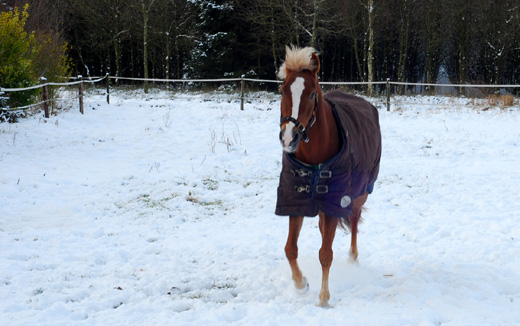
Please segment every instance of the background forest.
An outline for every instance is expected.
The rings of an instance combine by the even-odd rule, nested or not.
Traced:
[[[0,4],[0,12],[29,3],[29,17],[25,27],[27,31],[42,31],[57,38],[53,41],[67,46],[72,65],[72,75],[98,76],[107,74],[130,77],[181,78],[202,78],[247,76],[273,79],[284,55],[284,46],[289,44],[314,46],[320,53],[322,63],[321,78],[327,81],[374,81],[390,79],[395,81],[512,84],[520,83],[520,0],[230,0],[226,1],[168,0],[3,0]]]

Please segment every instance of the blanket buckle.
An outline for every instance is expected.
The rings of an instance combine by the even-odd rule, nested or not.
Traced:
[[[320,194],[324,194],[328,193],[328,186],[326,185],[317,185],[316,188],[316,193]]]

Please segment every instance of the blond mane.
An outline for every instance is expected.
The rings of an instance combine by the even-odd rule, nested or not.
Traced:
[[[294,46],[286,46],[286,56],[285,60],[278,70],[277,77],[283,81],[287,76],[287,71],[300,72],[304,70],[312,70],[317,68],[311,59],[312,58],[312,54],[317,52],[313,47],[309,47],[301,48]]]

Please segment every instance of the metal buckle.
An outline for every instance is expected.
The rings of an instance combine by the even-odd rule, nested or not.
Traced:
[[[295,188],[298,193],[300,193],[304,192],[309,193],[310,191],[310,186],[308,185],[304,186],[296,186]]]
[[[297,170],[292,170],[290,171],[293,176],[305,177],[311,175],[312,175],[312,173],[311,171],[307,171],[303,169],[295,169]]]
[[[326,185],[320,185],[316,186],[316,193],[320,194],[324,194],[328,193],[328,186]]]
[[[332,176],[332,172],[329,170],[325,170],[327,171],[320,171],[319,176],[321,178],[328,179],[326,178],[331,178]]]

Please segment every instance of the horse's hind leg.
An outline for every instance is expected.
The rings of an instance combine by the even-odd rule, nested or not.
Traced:
[[[320,301],[319,306],[324,307],[329,307],[328,302],[330,298],[329,285],[328,287],[329,273],[330,267],[332,263],[333,259],[333,255],[332,244],[334,240],[336,230],[339,220],[338,218],[331,217],[324,214],[320,212],[320,219],[319,223],[320,231],[322,235],[322,246],[319,252],[319,256],[320,262],[322,266],[322,285],[321,290],[319,296]]]
[[[298,249],[297,245],[298,239],[303,223],[303,216],[291,216],[289,222],[289,233],[285,250],[286,256],[289,262],[292,272],[292,278],[294,282],[297,289],[303,291],[308,290],[308,285],[307,280],[302,274],[297,262],[298,254]]]
[[[353,212],[349,217],[351,236],[351,246],[349,252],[349,259],[353,262],[357,262],[358,252],[357,246],[357,242],[358,224],[361,218],[362,207],[366,201],[369,193],[366,193],[361,196],[355,199],[353,205]]]

